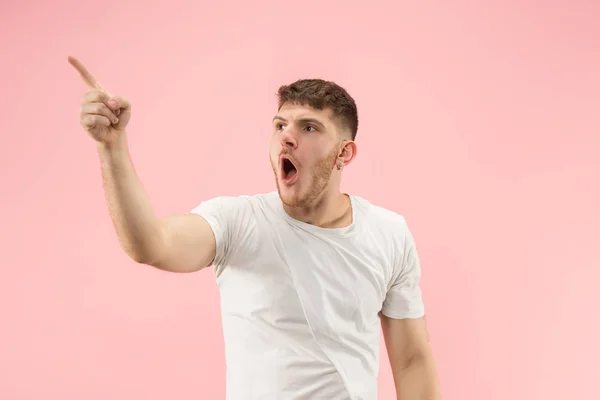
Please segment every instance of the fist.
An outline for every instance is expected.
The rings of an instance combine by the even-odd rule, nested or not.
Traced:
[[[124,134],[127,125],[130,119],[131,113],[131,107],[129,101],[122,97],[111,95],[107,90],[102,87],[83,65],[80,61],[73,57],[69,57],[69,62],[79,73],[88,88],[87,92],[83,97],[80,110],[80,122],[86,132],[96,141],[105,144],[111,144]]]

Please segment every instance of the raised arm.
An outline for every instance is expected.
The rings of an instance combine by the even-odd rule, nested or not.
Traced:
[[[149,265],[163,270],[175,272],[193,272],[210,265],[215,257],[215,239],[211,228],[206,220],[199,215],[189,214],[160,218],[155,215],[149,198],[136,173],[128,151],[126,128],[131,115],[131,105],[125,98],[112,95],[102,87],[83,65],[75,58],[69,56],[69,62],[79,73],[88,88],[81,105],[80,121],[85,131],[95,140],[100,160],[105,194],[109,212],[121,245],[126,254],[136,262]]]

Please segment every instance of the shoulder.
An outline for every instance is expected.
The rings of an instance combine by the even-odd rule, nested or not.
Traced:
[[[275,209],[276,200],[271,192],[263,194],[228,196],[217,196],[204,201],[191,211],[191,213],[198,214],[206,219],[213,231],[216,243],[216,252],[214,264],[217,268],[217,276],[222,272],[222,268],[233,260],[246,260],[249,255],[254,254],[258,245],[260,234],[267,224],[270,210]]]
[[[373,203],[361,197],[354,196],[354,201],[357,206],[359,215],[356,217],[362,219],[361,223],[364,232],[390,251],[391,256],[396,260],[403,260],[415,245],[413,236],[407,220],[403,214],[399,212]]]
[[[365,224],[373,229],[379,230],[386,234],[395,233],[404,235],[408,227],[406,219],[404,215],[398,212],[373,203],[365,198],[359,196],[353,195],[353,202],[357,207],[357,211],[363,219]]]
[[[276,193],[263,193],[263,194],[227,196],[217,196],[201,202],[199,205],[192,210],[193,213],[212,212],[251,212],[256,209],[272,207],[275,205],[275,197]]]

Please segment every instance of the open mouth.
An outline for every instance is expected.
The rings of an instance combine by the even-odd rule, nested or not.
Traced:
[[[297,168],[291,160],[284,155],[281,159],[281,168],[282,180],[286,183],[290,184],[294,181],[298,174]]]

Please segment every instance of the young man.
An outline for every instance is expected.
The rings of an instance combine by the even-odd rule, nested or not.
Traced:
[[[227,398],[231,400],[254,399],[336,399],[371,400],[377,398],[380,326],[383,331],[399,400],[436,400],[440,397],[433,358],[428,342],[419,282],[420,267],[414,241],[403,217],[357,196],[339,193],[343,169],[355,158],[358,120],[355,102],[345,90],[334,83],[320,80],[301,80],[279,89],[279,107],[273,123],[270,157],[278,191],[251,196],[219,197],[203,202],[187,214],[161,218],[156,216],[135,172],[128,154],[126,138],[131,109],[127,99],[110,94],[101,87],[77,59],[68,58],[90,88],[82,103],[80,119],[84,128],[97,143],[108,205],[122,248],[135,261],[168,271],[192,272],[214,265],[220,291],[227,366]]]

